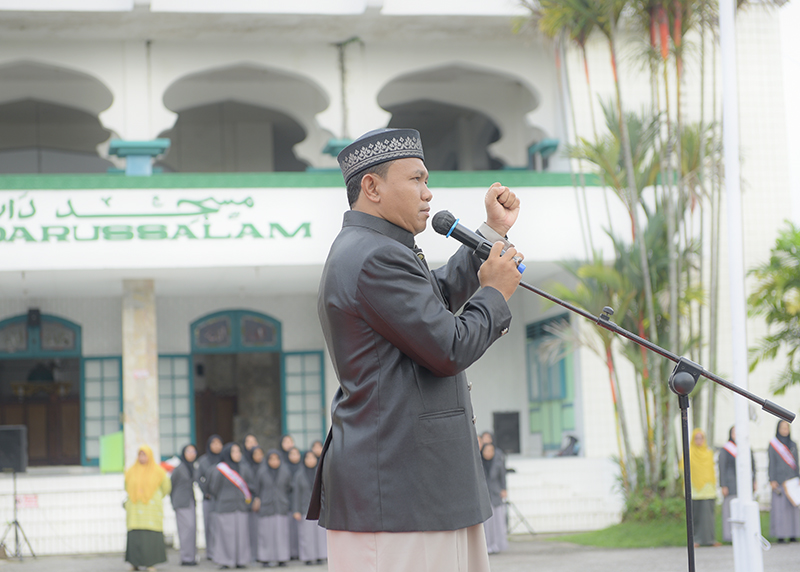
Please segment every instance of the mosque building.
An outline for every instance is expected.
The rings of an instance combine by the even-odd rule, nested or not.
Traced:
[[[291,3],[247,0],[0,0],[0,267],[0,424],[27,427],[29,470],[17,483],[28,505],[19,517],[38,553],[121,551],[125,536],[121,475],[99,471],[104,436],[123,432],[126,466],[142,442],[166,460],[191,441],[203,452],[209,434],[237,441],[252,432],[271,447],[286,432],[304,449],[328,433],[331,397],[338,387],[317,316],[317,289],[324,262],[348,204],[335,154],[357,135],[381,127],[414,127],[421,132],[433,195],[432,212],[448,209],[467,227],[477,228],[484,219],[483,194],[497,180],[522,197],[521,215],[509,238],[525,255],[525,281],[542,288],[570,277],[560,263],[587,257],[587,227],[598,250],[613,250],[604,227],[630,225],[624,206],[589,176],[584,194],[576,190],[563,149],[575,138],[561,81],[570,79],[578,126],[589,125],[589,106],[601,107],[584,93],[579,58],[570,56],[568,69],[558,67],[550,41],[515,23],[530,13],[513,0],[295,0]],[[510,497],[536,531],[589,530],[617,522],[622,506],[617,480],[615,425],[605,363],[585,347],[554,351],[550,325],[561,322],[584,335],[596,326],[524,290],[511,299],[511,330],[469,369],[477,431],[492,430],[516,473],[509,477]],[[742,58],[741,108],[758,108],[758,121],[742,121],[748,267],[767,256],[790,203],[786,165],[780,60],[763,54],[779,53],[778,14],[756,7],[740,20],[739,46],[761,46]],[[605,43],[593,38],[587,46],[598,92],[609,98],[614,88]],[[432,266],[443,264],[459,244],[428,230],[417,238]],[[629,86],[626,106],[637,110],[649,96],[649,82],[632,65],[622,72]],[[725,317],[720,324],[720,368],[730,372],[730,326]],[[10,480],[0,477],[0,521],[10,512]],[[720,428],[733,422],[732,398],[722,397],[719,404]],[[578,443],[576,456],[556,457],[570,436]],[[774,424],[769,419],[755,433],[765,446]],[[622,369],[621,392],[633,391],[633,375]],[[688,114],[700,108],[697,94],[686,95]],[[758,379],[750,387],[765,394],[770,380]],[[628,414],[632,424],[639,414],[631,396]],[[85,524],[71,528],[67,514]]]

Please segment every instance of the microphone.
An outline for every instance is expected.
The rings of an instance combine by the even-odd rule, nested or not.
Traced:
[[[484,238],[472,231],[459,224],[460,219],[456,219],[449,211],[443,210],[435,214],[431,223],[434,230],[438,233],[447,237],[451,236],[463,244],[473,249],[475,254],[483,260],[487,259],[492,248],[492,244]],[[512,258],[517,262],[517,266],[520,273],[524,272],[525,266],[520,258],[516,256]]]

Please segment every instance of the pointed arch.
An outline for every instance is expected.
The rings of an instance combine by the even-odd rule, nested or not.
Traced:
[[[312,79],[286,71],[248,63],[240,63],[194,73],[176,80],[164,93],[164,105],[179,116],[175,126],[162,135],[172,138],[172,146],[163,163],[173,171],[300,171],[315,163],[330,135],[317,124],[316,115],[328,107],[329,99],[325,91]]]
[[[537,89],[523,79],[498,70],[461,62],[446,64],[400,75],[387,83],[378,94],[378,105],[393,114],[390,124],[405,122],[404,126],[424,129],[423,138],[426,143],[426,156],[429,141],[435,142],[434,159],[442,158],[443,168],[464,170],[500,168],[504,166],[523,167],[528,165],[527,149],[532,143],[541,139],[543,131],[528,122],[526,116],[540,105],[541,97]],[[432,117],[436,119],[435,126],[431,122]]]

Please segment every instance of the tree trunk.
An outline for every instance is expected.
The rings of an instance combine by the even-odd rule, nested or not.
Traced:
[[[570,132],[569,123],[567,116],[566,108],[571,106],[571,102],[567,103],[566,91],[564,85],[564,73],[562,59],[562,36],[556,39],[555,46],[555,59],[557,75],[557,86],[561,104],[560,107],[565,136],[569,143]],[[581,205],[575,173],[573,167],[571,158],[568,162],[580,225],[581,233],[586,260],[592,260],[593,253],[587,241],[587,233],[585,224],[583,210]]]
[[[626,425],[624,417],[624,411],[619,393],[619,388],[616,382],[615,367],[611,345],[606,345],[605,348],[608,373],[611,393],[614,409],[618,448],[620,462],[621,475],[624,489],[628,492],[631,490],[631,479],[628,471],[630,455],[629,444]]]
[[[582,161],[578,158],[578,178],[580,185],[583,202],[583,206],[586,219],[586,232],[590,251],[587,260],[593,260],[595,252],[591,230],[590,217],[586,195],[586,187],[585,176]],[[565,92],[568,100],[575,140],[576,145],[578,142],[578,136],[574,102],[572,97],[566,49],[566,43],[561,41],[561,48],[564,76]]]
[[[617,101],[617,108],[620,120],[620,128],[621,144],[624,160],[629,198],[628,203],[630,207],[635,240],[638,246],[640,262],[643,277],[648,325],[649,339],[655,343],[658,339],[656,325],[653,294],[649,265],[647,257],[647,247],[644,235],[641,231],[638,218],[639,198],[638,191],[636,187],[632,153],[628,131],[623,110],[623,105],[620,82],[618,72],[615,38],[615,31],[612,24],[611,32],[608,36],[610,47]],[[656,367],[651,370],[655,372],[652,386],[657,387],[661,385],[660,368]],[[656,403],[656,411],[658,412],[658,403]]]
[[[715,372],[717,365],[718,292],[720,232],[720,220],[721,200],[719,184],[719,176],[718,153],[714,152],[712,156],[711,167],[711,246],[709,308],[709,371]],[[713,124],[712,137],[715,142],[719,141],[717,134],[717,99],[716,76],[717,43],[712,40],[712,118]],[[707,411],[707,443],[714,443],[716,383],[709,383]]]
[[[594,110],[591,84],[585,43],[580,44],[582,53],[588,98],[588,104],[590,112],[594,138],[595,142],[599,141]],[[607,215],[610,234],[614,234],[613,224],[608,197],[608,190],[605,183],[605,180],[601,178],[602,191]]]
[[[649,334],[651,340],[656,341],[657,337],[653,295],[647,252],[647,246],[639,222],[638,210],[639,206],[639,196],[635,181],[635,173],[629,136],[624,114],[620,82],[618,72],[616,49],[613,31],[610,40],[615,88],[616,92],[618,113],[620,118],[621,142],[626,172],[626,176],[632,220],[635,235],[634,240],[638,243],[640,261],[644,284]]]

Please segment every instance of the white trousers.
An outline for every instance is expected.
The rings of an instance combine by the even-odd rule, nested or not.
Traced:
[[[327,530],[328,572],[490,572],[483,523],[471,527],[454,531],[410,532],[400,533],[384,532],[370,533]]]

